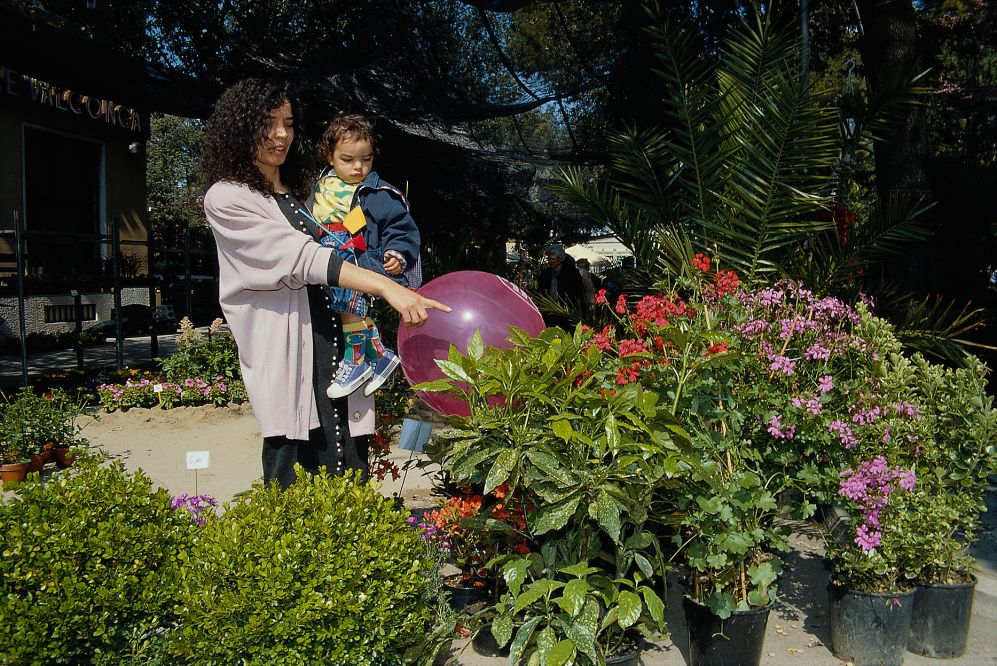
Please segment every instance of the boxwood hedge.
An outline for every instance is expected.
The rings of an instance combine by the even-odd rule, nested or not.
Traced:
[[[95,459],[79,459],[71,469],[44,482],[26,482],[0,504],[0,664],[62,664],[123,663],[124,657],[156,639],[174,622],[183,554],[189,553],[196,528],[186,512],[172,510],[168,493],[153,488],[151,480],[140,472],[127,473],[119,462],[103,465]]]
[[[203,665],[347,664],[357,666],[398,663],[404,651],[424,638],[434,602],[427,574],[433,566],[417,534],[406,524],[406,513],[393,509],[393,503],[371,485],[358,483],[357,478],[299,473],[297,482],[285,491],[257,483],[241,501],[228,507],[221,519],[209,522],[200,533],[183,571],[182,596],[182,626],[170,636],[169,651],[185,663]]]

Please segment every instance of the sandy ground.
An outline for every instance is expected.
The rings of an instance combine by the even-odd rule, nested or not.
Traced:
[[[167,411],[137,409],[81,419],[82,435],[132,469],[139,468],[171,493],[207,493],[224,503],[261,477],[261,437],[249,406],[238,407],[217,408],[209,407],[179,408]],[[762,665],[842,666],[826,646],[830,644],[826,589],[828,574],[823,557],[823,539],[816,525],[801,525],[793,537],[794,551],[786,557],[785,575],[780,583],[783,604],[769,615]],[[970,649],[964,657],[943,662],[959,666],[981,666],[997,664],[997,613],[978,588],[970,637]],[[642,657],[642,666],[665,666],[686,664],[688,641],[677,586],[672,585],[669,592],[668,611],[673,640],[646,647]],[[400,493],[409,509],[433,505],[429,480],[420,469],[411,469],[403,480],[385,482],[381,492],[388,496]],[[465,641],[456,647],[451,664],[469,666],[497,666],[508,663],[508,658],[478,656]],[[208,451],[209,468],[195,471],[186,468],[186,452]],[[904,664],[916,666],[941,662],[908,653]],[[400,465],[420,456],[396,449],[391,456]]]
[[[207,494],[224,503],[250,487],[253,482],[262,478],[261,447],[262,438],[249,404],[219,408],[208,406],[174,408],[170,410],[152,409],[133,409],[126,412],[101,413],[80,419],[81,436],[88,438],[94,447],[122,461],[128,469],[139,469],[172,494]],[[382,493],[389,497],[400,493],[409,508],[432,505],[429,479],[422,470],[412,468],[398,480],[386,479],[382,485]],[[208,452],[208,468],[195,470],[187,469],[187,452]],[[391,457],[401,469],[411,459],[421,458],[395,447]]]

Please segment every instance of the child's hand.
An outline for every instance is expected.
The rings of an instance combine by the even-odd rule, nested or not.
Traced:
[[[385,271],[388,275],[399,275],[402,271],[402,266],[397,257],[386,255],[383,266]]]

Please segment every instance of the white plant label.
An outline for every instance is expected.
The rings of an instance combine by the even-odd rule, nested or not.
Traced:
[[[187,469],[205,469],[209,467],[209,460],[210,456],[208,451],[188,451],[186,454],[186,463]]]

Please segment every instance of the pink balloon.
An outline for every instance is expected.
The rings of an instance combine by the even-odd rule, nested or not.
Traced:
[[[516,285],[496,275],[479,271],[457,271],[433,279],[418,290],[419,294],[452,307],[452,312],[430,311],[427,323],[417,327],[400,324],[398,334],[398,349],[404,374],[410,385],[446,378],[434,360],[446,360],[451,343],[464,354],[475,330],[480,330],[484,345],[499,348],[510,348],[509,327],[513,326],[535,336],[545,328],[542,316],[532,300]],[[419,391],[418,395],[433,409],[444,415],[468,416],[470,412],[468,403],[451,394]]]

